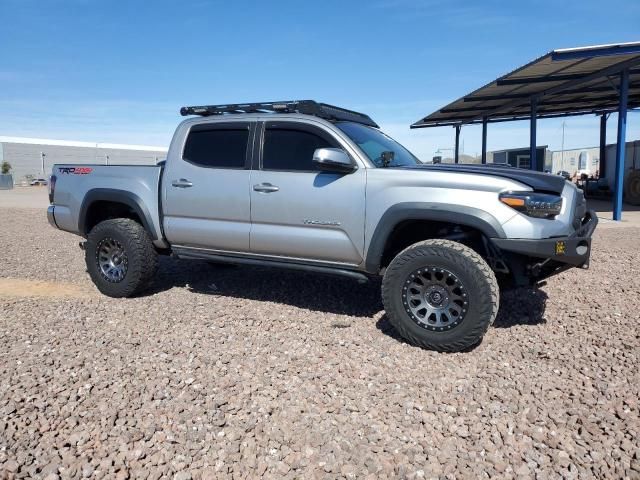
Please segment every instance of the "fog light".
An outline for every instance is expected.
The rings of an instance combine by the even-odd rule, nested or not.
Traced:
[[[586,254],[588,250],[588,246],[586,242],[581,242],[576,248],[576,253],[581,256]]]

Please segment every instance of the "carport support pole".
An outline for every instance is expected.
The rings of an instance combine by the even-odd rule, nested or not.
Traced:
[[[613,212],[613,220],[620,221],[622,213],[623,189],[625,165],[626,135],[627,112],[628,98],[629,70],[626,69],[621,72],[620,77],[618,123],[616,152],[615,179],[614,205]]]
[[[459,145],[461,126],[456,124],[455,129],[455,158],[454,160],[457,165],[459,162]]]
[[[600,138],[599,161],[599,178],[606,178],[606,136],[607,118],[608,118],[606,113],[602,113],[600,120]]]
[[[483,117],[482,122],[482,150],[481,163],[486,165],[487,161],[487,127],[488,121],[487,117]]]
[[[530,169],[536,171],[538,170],[537,161],[537,107],[538,101],[537,97],[531,97],[531,106],[530,129]]]

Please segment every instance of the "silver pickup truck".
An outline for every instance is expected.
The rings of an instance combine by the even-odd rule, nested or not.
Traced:
[[[288,101],[270,103],[184,107],[180,113],[189,117],[177,127],[165,161],[156,166],[54,165],[51,179],[48,218],[54,227],[82,236],[88,273],[99,290],[110,297],[129,297],[142,291],[155,275],[158,255],[171,255],[180,258],[284,267],[319,273],[344,275],[363,282],[373,276],[382,276],[382,299],[390,322],[409,343],[441,351],[459,351],[478,343],[496,316],[499,305],[499,286],[531,286],[570,267],[588,268],[592,235],[598,219],[588,211],[581,191],[561,177],[503,166],[424,164],[397,142],[385,135],[368,115],[312,101]]]

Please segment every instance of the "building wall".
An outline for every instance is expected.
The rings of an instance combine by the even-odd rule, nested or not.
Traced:
[[[133,146],[128,147],[124,145],[120,148],[60,145],[25,143],[13,142],[0,142],[0,161],[7,160],[12,166],[12,173],[17,184],[25,180],[28,175],[36,177],[47,177],[51,172],[53,165],[63,163],[86,164],[117,164],[138,165],[153,164],[166,157],[166,151],[159,147],[155,150]],[[42,158],[44,152],[44,173]]]
[[[530,165],[529,161],[530,153],[529,148],[524,148],[520,149],[514,149],[490,152],[487,153],[487,163],[509,164],[513,167],[526,168],[525,165]],[[547,147],[538,147],[536,155],[538,160],[538,170],[542,171],[550,168],[551,164],[551,156]]]
[[[605,147],[606,161],[606,172],[600,171],[600,151],[598,147],[593,147],[578,149],[564,151],[564,162],[562,159],[562,152],[553,152],[554,173],[560,170],[568,171],[572,176],[575,175],[579,167],[581,154],[586,154],[588,158],[589,174],[595,176],[606,177],[609,185],[613,190],[614,182],[616,154],[616,144],[610,144]],[[625,176],[630,169],[640,169],[640,141],[626,142],[625,159]]]
[[[625,180],[628,173],[633,169],[640,170],[640,140],[629,142],[626,143],[624,173],[625,171]],[[612,191],[614,190],[615,182],[616,145],[616,144],[606,145],[606,176],[607,182]]]
[[[554,151],[552,154],[553,173],[557,173],[560,171],[567,171],[574,177],[580,167],[584,166],[583,170],[587,170],[591,175],[595,175],[599,170],[599,160],[600,154],[599,147],[588,147],[586,148],[575,149],[560,151]],[[581,155],[584,160],[584,165],[581,165]]]

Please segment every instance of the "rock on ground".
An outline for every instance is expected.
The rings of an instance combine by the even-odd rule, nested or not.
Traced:
[[[139,298],[116,300],[99,295],[87,277],[77,237],[49,228],[41,210],[0,209],[0,308],[0,478],[147,478],[206,479],[263,476],[270,478],[560,478],[638,478],[640,474],[639,368],[640,264],[637,228],[596,231],[592,268],[587,271],[572,270],[550,280],[542,290],[505,293],[498,319],[480,346],[464,354],[439,354],[412,347],[399,340],[383,314],[377,282],[362,286],[349,280],[254,268],[223,268],[200,263],[163,259],[155,286]],[[37,284],[19,291],[2,288],[14,279]]]

